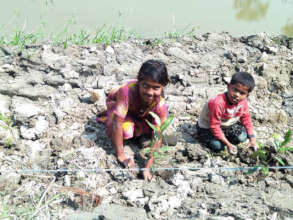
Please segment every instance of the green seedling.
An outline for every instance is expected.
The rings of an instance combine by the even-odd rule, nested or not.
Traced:
[[[153,153],[153,156],[156,163],[155,164],[161,161],[162,160],[166,159],[167,157],[166,153],[172,148],[168,146],[162,146],[162,147],[155,151],[150,147],[145,148],[140,151],[140,155],[144,158],[146,159],[147,158],[143,155],[151,155],[149,154]]]
[[[286,145],[290,142],[292,133],[290,129],[285,135],[283,139],[282,138],[280,134],[274,134],[273,137],[274,139],[273,144],[276,152],[279,153],[283,154],[287,152],[288,151],[293,151],[293,147],[287,147]]]
[[[271,165],[276,165],[274,164],[278,163],[283,166],[285,166],[286,165],[281,156],[285,154],[285,153],[289,151],[293,151],[293,147],[287,147],[287,144],[290,142],[292,133],[290,129],[285,135],[283,139],[280,134],[273,134],[272,137],[273,139],[272,148],[265,147],[262,143],[258,142],[258,149],[257,151],[253,153],[252,157],[258,159],[258,164],[257,164],[262,170],[265,175],[268,174],[269,168],[267,168]],[[255,172],[258,169],[252,169],[248,171],[248,174]]]
[[[7,141],[6,146],[9,147],[14,143],[12,142],[16,143],[16,139],[13,131],[13,125],[14,123],[12,118],[7,116],[5,116],[0,113],[0,127],[4,129],[9,131],[10,135],[7,137]]]
[[[161,147],[160,149],[157,149],[155,144],[163,138],[163,134],[164,132],[169,126],[172,122],[175,116],[171,115],[167,118],[163,124],[161,124],[161,121],[158,115],[153,112],[149,112],[150,115],[154,118],[155,122],[155,124],[152,124],[150,121],[146,120],[146,121],[153,131],[153,138],[152,138],[150,147],[148,148],[143,149],[140,153],[141,155],[149,153],[152,156],[150,157],[154,157],[154,161],[158,160],[159,159],[164,158],[164,154],[170,149],[168,146]]]

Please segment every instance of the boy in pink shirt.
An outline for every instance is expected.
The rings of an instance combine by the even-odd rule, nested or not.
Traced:
[[[256,142],[254,134],[254,129],[251,120],[247,100],[249,93],[254,89],[255,85],[253,77],[247,72],[238,72],[233,75],[231,80],[227,87],[228,91],[225,93],[217,95],[216,97],[209,100],[204,106],[198,121],[197,125],[199,140],[213,151],[217,152],[222,151],[226,145],[230,154],[237,154],[237,149],[235,145],[249,138],[249,142],[248,147],[252,147],[257,148]]]

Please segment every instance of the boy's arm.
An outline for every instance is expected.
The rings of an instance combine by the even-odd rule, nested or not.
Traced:
[[[224,135],[221,139],[218,139],[223,143],[225,144],[223,145],[226,145],[230,154],[235,154],[237,153],[237,149],[235,145],[234,145],[230,142],[229,141]]]
[[[215,138],[216,138],[221,141],[221,142],[227,146],[229,152],[233,154],[235,153],[236,149],[236,147],[231,143],[229,141],[225,136],[221,128],[221,123],[222,115],[225,111],[225,106],[215,102],[211,101],[208,105],[209,109],[210,123],[210,129]]]
[[[244,107],[244,112],[240,118],[241,123],[242,123],[245,128],[247,132],[247,136],[249,140],[248,148],[249,147],[255,147],[253,148],[257,149],[256,138],[255,140],[254,130],[250,115],[249,110],[247,103],[248,102],[245,102]]]
[[[224,106],[223,106],[213,100],[208,103],[209,113],[209,122],[210,130],[214,136],[216,138],[220,140],[224,138],[224,134],[221,128],[221,124],[222,116],[224,112]]]

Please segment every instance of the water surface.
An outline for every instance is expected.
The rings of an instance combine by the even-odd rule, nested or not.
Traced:
[[[186,33],[194,28],[196,33],[216,32],[229,31],[233,36],[256,34],[254,33],[264,32],[272,34],[285,34],[289,36],[293,36],[293,0],[181,0],[151,0],[145,1],[131,0],[35,0],[6,0],[1,4],[0,23],[0,34],[10,34],[17,29],[21,29],[27,31],[42,31],[46,33],[59,33],[66,29],[73,32],[83,30],[94,32],[103,25],[114,27],[123,27],[130,31],[137,33],[144,37],[158,37],[163,36],[167,33]]]

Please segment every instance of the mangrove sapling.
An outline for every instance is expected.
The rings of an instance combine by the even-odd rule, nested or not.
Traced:
[[[273,134],[272,137],[273,139],[272,146],[265,146],[261,143],[259,141],[258,146],[258,150],[252,154],[253,158],[257,159],[257,164],[262,170],[264,174],[267,174],[269,170],[269,166],[274,166],[278,165],[285,166],[286,164],[283,158],[282,157],[286,152],[293,151],[293,147],[287,147],[287,144],[290,142],[292,133],[289,129],[284,136],[283,139],[280,134]],[[251,173],[257,170],[257,168],[249,171],[249,173]]]
[[[155,166],[158,161],[159,160],[165,157],[165,153],[171,148],[167,146],[165,146],[161,147],[160,149],[156,148],[155,143],[159,141],[163,138],[163,134],[164,132],[169,126],[172,122],[175,116],[171,115],[165,120],[163,124],[161,124],[161,121],[158,115],[153,112],[149,112],[149,113],[154,119],[156,124],[152,124],[150,121],[146,120],[146,121],[153,131],[153,137],[151,141],[150,147],[145,148],[140,151],[140,155],[144,158],[145,158],[144,154],[149,154],[149,156],[154,158],[154,165],[152,166]]]

